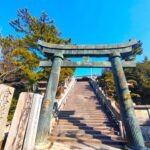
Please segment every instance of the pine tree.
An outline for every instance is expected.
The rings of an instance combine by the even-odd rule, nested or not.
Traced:
[[[31,90],[32,89],[32,85],[34,82],[43,78],[47,79],[49,72],[50,69],[48,68],[39,69],[39,62],[41,58],[45,58],[38,48],[37,41],[39,39],[49,43],[60,44],[67,44],[72,40],[70,39],[66,39],[60,38],[61,32],[58,31],[55,25],[53,20],[49,18],[47,14],[43,12],[40,17],[35,17],[30,14],[27,8],[23,9],[19,9],[17,13],[18,18],[11,21],[10,24],[19,36],[17,35],[10,35],[6,37],[0,37],[0,45],[2,46],[3,60],[1,63],[2,68],[3,68],[0,72],[0,81],[4,83],[9,83],[13,86],[18,87],[23,87],[27,90]],[[61,80],[65,79],[67,75],[73,75],[74,69],[66,68],[67,69],[62,69],[61,74]]]
[[[45,59],[45,56],[43,56],[38,48],[37,41],[38,40],[42,40],[49,43],[58,44],[67,44],[71,42],[71,39],[66,39],[60,38],[61,32],[58,31],[55,25],[53,20],[49,18],[47,14],[43,12],[40,17],[35,17],[30,14],[28,10],[29,9],[20,9],[17,13],[18,18],[11,21],[10,24],[12,28],[16,30],[16,35],[9,35],[6,37],[0,37],[0,45],[2,48],[2,55],[0,75],[0,82],[2,83],[6,83],[16,88],[14,98],[12,102],[8,118],[9,122],[12,119],[13,115],[16,105],[19,93],[23,91],[31,91],[32,89],[33,84],[37,81],[42,79],[47,80],[48,76],[50,72],[50,68],[39,68],[39,63],[40,59]],[[64,68],[66,69],[61,69],[60,82],[61,82],[68,76],[72,76],[74,72],[74,69],[68,68]]]

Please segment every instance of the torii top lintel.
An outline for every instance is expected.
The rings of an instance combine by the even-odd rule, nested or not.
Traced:
[[[107,57],[111,54],[116,51],[120,53],[123,56],[131,55],[133,47],[134,46],[138,44],[138,41],[136,40],[132,40],[126,43],[119,44],[103,45],[69,45],[55,44],[51,44],[44,42],[40,40],[39,39],[38,44],[41,48],[43,54],[44,53],[46,55],[53,55],[53,54],[58,52],[62,52],[65,57],[76,57],[87,56],[98,57],[102,56],[103,57]]]

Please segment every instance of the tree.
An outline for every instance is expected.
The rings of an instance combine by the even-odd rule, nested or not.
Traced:
[[[11,106],[8,118],[8,120],[11,120],[15,109],[19,93],[23,91],[31,91],[33,83],[37,81],[42,79],[46,80],[48,77],[50,70],[50,68],[39,68],[39,62],[41,58],[46,60],[46,57],[42,55],[39,49],[38,50],[37,40],[42,40],[49,43],[58,44],[67,44],[71,42],[71,39],[64,39],[60,37],[61,33],[57,29],[55,25],[53,20],[49,18],[47,14],[43,12],[40,17],[36,17],[32,16],[26,8],[24,9],[19,9],[17,13],[18,18],[11,21],[10,23],[11,27],[15,30],[18,35],[9,35],[6,37],[0,37],[0,45],[2,48],[2,56],[0,74],[0,82],[2,83],[6,83],[16,88],[14,97]],[[60,81],[62,82],[68,75],[71,76],[73,75],[74,69],[68,68],[66,68],[61,70]]]
[[[144,62],[142,63],[138,63],[136,68],[127,68],[125,69],[125,73],[131,94],[132,99],[136,102],[139,103],[139,100],[144,99],[143,102],[144,104],[145,102],[147,103],[143,95],[145,92],[144,93],[140,91],[147,90],[147,94],[146,95],[150,92],[149,85],[150,85],[148,77],[149,79],[150,75],[148,67],[149,68],[150,68],[149,63],[148,57],[145,57]],[[111,71],[109,70],[104,70],[104,73],[103,71],[102,76],[98,77],[98,81],[100,85],[104,90],[108,96],[110,96],[111,99],[113,99],[117,100],[116,96],[115,87],[114,89],[113,75]],[[139,55],[143,53],[142,44],[141,40],[140,42],[139,40],[138,43],[132,47],[132,55],[128,56],[128,55],[123,59],[128,60],[133,60],[135,59],[137,55]],[[142,69],[143,67],[143,71]]]
[[[39,61],[41,58],[45,58],[38,48],[37,41],[39,39],[49,43],[62,44],[67,44],[72,40],[70,39],[66,39],[60,38],[61,32],[58,31],[55,25],[53,20],[49,18],[47,14],[43,12],[40,17],[33,17],[26,8],[24,9],[19,9],[17,13],[18,18],[11,21],[10,24],[15,31],[20,34],[20,38],[17,37],[19,36],[10,35],[6,37],[0,37],[0,45],[2,46],[3,60],[1,64],[3,68],[0,72],[0,78],[1,82],[6,82],[16,87],[20,87],[20,86],[27,90],[31,90],[32,86],[34,82],[43,78],[47,79],[48,75],[50,69],[44,68],[39,69],[38,64],[39,66]],[[72,76],[74,69],[67,68],[67,69],[61,71],[61,80],[63,80],[68,74]]]
[[[125,71],[126,78],[129,86],[129,89],[131,93],[132,100],[137,104],[150,104],[150,99],[149,101],[150,93],[150,62],[147,56],[144,60],[144,62],[137,63],[137,66],[134,68],[127,68],[123,71]],[[105,70],[99,78],[98,76],[98,81],[100,86],[102,87],[105,92],[110,98],[110,99],[117,100],[116,95],[114,84],[113,75],[111,71],[109,70]]]
[[[105,95],[106,93],[109,98],[110,96],[110,99],[115,100],[116,100],[116,96],[115,85],[113,75],[111,71],[112,70],[104,70],[102,74],[102,75],[97,78],[98,80],[99,86],[101,86],[105,93]]]
[[[132,47],[132,54],[128,55],[130,56],[127,55],[125,59],[126,60],[135,60],[137,55],[141,55],[143,53],[142,44],[144,44],[140,41],[138,41],[138,43],[133,46]],[[130,40],[129,39],[129,41],[130,41]]]

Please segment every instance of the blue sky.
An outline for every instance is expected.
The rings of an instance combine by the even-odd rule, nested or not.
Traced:
[[[62,37],[67,38],[72,38],[72,43],[79,44],[110,44],[124,42],[128,41],[130,39],[137,39],[143,41],[143,47],[144,51],[143,55],[138,57],[136,61],[142,61],[145,55],[150,57],[150,0],[104,0],[37,0],[39,1],[31,0],[22,0],[18,2],[18,0],[6,0],[1,2],[0,17],[0,31],[2,34],[4,36],[10,33],[14,33],[14,32],[9,25],[8,22],[16,17],[17,11],[20,8],[28,8],[33,16],[39,16],[42,11],[46,11],[50,17],[55,20],[56,27],[62,32]],[[90,73],[89,69],[83,70],[78,71],[77,75],[82,75],[83,73],[88,74]],[[99,73],[101,71],[98,69],[92,71],[95,73]]]

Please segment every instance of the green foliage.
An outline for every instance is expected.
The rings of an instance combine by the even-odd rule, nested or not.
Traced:
[[[104,89],[105,94],[107,94],[107,96],[114,100],[116,96],[116,94],[114,86],[115,82],[114,84],[114,80],[112,72],[109,70],[105,70],[102,75],[103,76],[99,76],[98,79],[99,86],[102,87],[103,91]]]
[[[124,59],[127,60],[135,60],[137,55],[141,55],[143,52],[142,46],[142,42],[140,41],[138,41],[138,43],[132,47],[132,54],[130,56],[126,55],[128,56]]]
[[[27,87],[26,90],[31,90],[32,88],[32,84],[36,81],[42,79],[47,79],[48,77],[49,72],[50,68],[46,68],[39,70],[38,67],[41,57],[43,57],[39,49],[38,50],[37,40],[42,40],[49,43],[61,44],[65,44],[69,43],[72,39],[66,39],[60,38],[61,33],[58,31],[55,25],[53,20],[51,20],[45,12],[42,13],[40,17],[35,17],[31,15],[27,9],[20,9],[17,13],[18,18],[11,21],[10,24],[20,36],[22,38],[18,38],[19,36],[10,35],[7,37],[0,37],[0,44],[2,47],[3,59],[3,63],[2,61],[3,68],[0,72],[0,78],[1,82],[5,83],[7,82],[11,83],[11,85],[15,86],[24,85]],[[61,75],[60,79],[63,80],[68,75],[72,75],[74,70],[75,69],[66,68],[61,71]]]
[[[36,42],[38,39],[43,40],[46,42],[51,43],[58,44],[63,43],[68,44],[66,43],[70,42],[70,39],[64,40],[64,39],[59,37],[61,33],[62,32],[59,32],[54,24],[54,20],[50,19],[46,13],[44,11],[39,18],[35,17],[31,16],[31,15],[27,9],[21,9],[19,10],[18,11],[18,18],[10,22],[10,24],[16,31],[24,34],[25,35],[24,38],[25,43],[28,48],[33,48],[37,49],[37,45]]]
[[[11,121],[13,117],[17,103],[17,99],[15,98],[13,98],[12,101],[9,112],[7,119],[9,121]]]
[[[137,64],[136,68],[125,69],[125,74],[126,72],[127,79],[132,79],[136,81],[137,83],[137,85],[132,89],[130,90],[135,91],[137,92],[135,93],[138,93],[141,97],[141,103],[146,104],[150,104],[150,99],[149,101],[150,93],[150,60],[149,62],[148,57],[146,57],[142,63],[137,63]]]
[[[98,77],[98,81],[100,86],[102,87],[104,91],[107,95],[108,96],[112,99],[115,100],[117,100],[116,92],[115,88],[114,77],[113,79],[113,74],[110,69],[105,69],[102,74],[102,76]],[[134,89],[137,89],[137,82],[135,74],[132,73],[137,69],[135,67],[134,69],[130,70],[132,69],[127,69],[128,71],[126,72],[126,76],[128,79],[128,83],[129,83],[133,86],[130,86],[131,94],[132,98],[137,99],[137,98],[139,99],[140,98],[140,94]],[[131,53],[128,57],[128,55],[123,59],[128,60],[133,60],[135,59],[137,55],[139,55],[143,53],[142,45],[141,41],[138,41],[138,43],[132,47],[132,55]],[[145,58],[146,60],[148,59],[146,58]]]
[[[61,70],[60,74],[61,74],[60,78],[60,82],[62,82],[67,78],[65,77],[71,76],[69,77],[73,76],[75,69],[73,68],[61,68]]]
[[[150,104],[150,99],[149,101],[150,93],[150,62],[148,59],[148,57],[145,57],[144,62],[141,63],[137,63],[137,64],[136,68],[129,68],[125,69],[125,74],[127,79],[128,85],[129,83],[129,88],[131,92],[131,96],[133,100],[136,104]],[[116,100],[117,100],[116,95],[114,83],[113,74],[110,70],[105,70],[101,76],[99,77],[98,78],[99,85],[102,87],[105,92],[111,99]]]
[[[11,27],[15,30],[18,35],[9,35],[6,37],[0,37],[0,44],[2,48],[2,53],[3,55],[1,63],[2,68],[0,71],[0,82],[8,84],[16,88],[17,94],[15,94],[15,97],[12,102],[8,118],[8,120],[11,120],[14,112],[18,97],[19,93],[23,91],[31,91],[33,83],[37,81],[38,80],[45,80],[47,79],[50,72],[50,68],[43,68],[39,69],[39,62],[41,58],[46,58],[41,53],[39,49],[38,50],[37,40],[42,40],[49,43],[56,44],[67,44],[72,40],[70,39],[64,39],[60,37],[61,33],[57,29],[55,25],[53,20],[49,18],[47,14],[43,12],[40,17],[35,17],[31,15],[27,9],[19,9],[17,13],[17,19],[12,20],[10,23]],[[74,72],[74,69],[68,68],[61,70],[60,81],[62,81],[68,76],[72,76]]]

